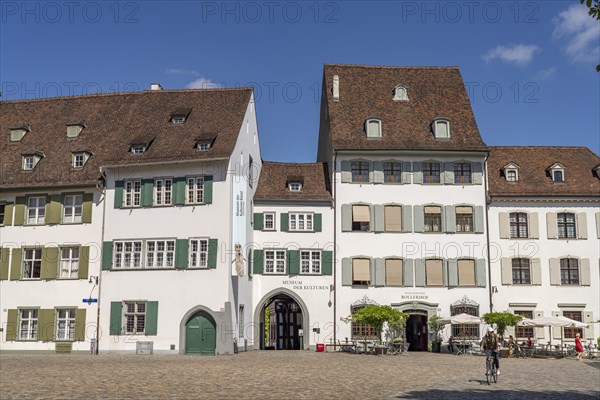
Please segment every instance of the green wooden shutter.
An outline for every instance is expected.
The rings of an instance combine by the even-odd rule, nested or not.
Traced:
[[[42,250],[41,275],[41,279],[51,280],[57,278],[58,269],[59,253],[59,247],[44,247]]]
[[[486,287],[487,282],[486,277],[486,260],[484,259],[477,259],[476,262],[476,286],[479,287]]]
[[[173,180],[173,184],[172,188],[173,194],[173,205],[185,205],[185,191],[186,177],[175,177]]]
[[[12,225],[13,209],[13,204],[8,202],[5,206],[4,214],[4,218],[2,222],[3,225],[8,226]]]
[[[145,330],[146,335],[157,335],[158,311],[158,301],[148,301],[146,305],[146,323]]]
[[[115,184],[114,204],[114,208],[122,208],[123,204],[123,195],[124,181],[116,181]]]
[[[110,270],[112,265],[113,259],[113,243],[109,241],[107,242],[103,242],[102,253],[102,270]]]
[[[444,222],[445,232],[450,233],[455,233],[456,231],[456,216],[455,207],[451,205],[447,205],[443,207],[444,211]]]
[[[6,335],[6,341],[15,341],[17,337],[17,331],[18,309],[9,309],[7,314]]]
[[[413,211],[414,223],[414,232],[424,232],[424,210],[423,206],[419,205],[415,205],[413,208],[414,212]]]
[[[475,233],[484,233],[484,225],[485,227],[484,220],[484,210],[483,206],[476,206],[474,209],[474,229]]]
[[[109,335],[121,335],[122,313],[122,306],[123,306],[122,302],[118,301],[119,302],[111,302],[110,315],[110,322]]]
[[[421,163],[419,162],[413,162],[413,169],[412,167],[413,175],[413,183],[418,184],[422,184],[423,182],[423,176],[421,168]]]
[[[10,280],[18,280],[21,278],[22,256],[22,252],[23,252],[21,248],[14,248],[12,251],[11,269],[10,274]]]
[[[288,274],[291,275],[298,275],[300,272],[300,251],[298,250],[287,250],[287,254]]]
[[[342,261],[342,285],[345,286],[352,286],[353,279],[352,260],[351,258],[343,258]]]
[[[410,206],[402,206],[402,232],[412,232],[412,207]]]
[[[9,253],[10,249],[8,248],[0,248],[0,280],[7,280],[9,275]]]
[[[81,279],[87,279],[88,277],[89,265],[89,246],[81,246],[79,250],[79,261],[78,278]]]
[[[287,213],[281,213],[280,216],[280,227],[282,232],[286,232],[289,231],[289,214]]]
[[[56,313],[54,309],[39,309],[38,312],[38,335],[37,340],[45,342],[54,340],[55,322],[55,313]]]
[[[313,217],[313,221],[314,231],[317,232],[321,232],[322,230],[322,214],[320,213],[316,213]]]
[[[86,327],[86,309],[82,308],[77,308],[75,316],[75,328],[74,337],[75,341],[85,341]]]
[[[342,232],[347,232],[352,231],[352,221],[353,223],[352,214],[352,205],[348,204],[342,204],[341,209],[341,226]]]
[[[476,162],[472,164],[472,180],[473,184],[482,184],[483,180],[483,170],[482,163]]]
[[[341,182],[344,183],[348,183],[352,182],[351,166],[351,162],[349,161],[341,161]]]
[[[415,286],[418,287],[425,287],[426,285],[425,270],[425,264],[423,259],[416,259],[415,262]]]
[[[188,268],[189,248],[189,244],[187,239],[176,239],[176,251],[175,268],[180,269],[184,269]]]
[[[331,251],[322,251],[321,253],[322,261],[321,259],[322,266],[321,271],[323,275],[332,275],[333,269],[333,252]]]
[[[458,281],[458,268],[457,259],[449,259],[447,260],[448,282],[448,287],[454,287],[458,286],[459,282]]]
[[[213,176],[209,175],[205,176],[204,177],[204,184],[203,188],[204,192],[204,204],[212,204],[213,196]]]
[[[414,284],[414,265],[413,259],[404,259],[403,262],[403,286],[408,287],[412,287]]]
[[[256,274],[263,274],[264,268],[264,254],[263,250],[259,249],[255,249],[254,252],[253,262],[254,272]]]
[[[253,226],[254,230],[260,230],[264,229],[264,214],[262,213],[254,213],[253,222]]]
[[[16,226],[20,226],[24,225],[25,219],[26,202],[26,198],[24,197],[16,197],[15,204],[14,212],[15,216],[14,217],[14,225]]]
[[[374,161],[373,164],[373,183],[384,183],[384,179],[383,162],[379,161]]]
[[[153,200],[154,180],[152,179],[143,179],[142,182],[141,199],[141,203],[142,207],[151,207],[153,204]]]
[[[62,210],[62,195],[50,195],[52,196],[47,196],[46,200],[45,211],[45,224],[58,224],[61,222]]]
[[[374,278],[372,275],[371,279],[374,286],[385,286],[385,260],[382,258],[375,258],[374,261]]]
[[[82,223],[91,223],[92,221],[93,198],[93,193],[85,193],[83,194],[82,209]]]
[[[207,258],[208,267],[213,269],[217,267],[217,263],[218,243],[218,239],[214,238],[215,239],[211,238],[210,240],[209,238],[208,253],[208,260]]]

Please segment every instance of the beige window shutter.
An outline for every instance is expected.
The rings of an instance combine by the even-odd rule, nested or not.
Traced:
[[[501,257],[501,283],[504,285],[512,285],[512,262],[510,258],[503,257],[502,259]]]
[[[353,281],[370,281],[370,259],[353,259]]]
[[[426,260],[426,286],[443,286],[443,260],[435,260]]]
[[[385,263],[386,285],[389,286],[403,286],[403,274],[402,276],[403,268],[403,263],[401,259],[386,259]]]
[[[529,237],[533,239],[539,239],[539,221],[538,214],[537,212],[533,212],[528,214],[529,230]]]
[[[425,206],[424,209],[424,213],[429,214],[441,214],[441,207],[437,206]]]
[[[595,216],[596,224],[596,233],[598,238],[600,238],[600,212],[596,212]]]
[[[460,286],[475,286],[475,264],[473,260],[458,260],[458,282]]]
[[[580,261],[580,285],[583,286],[590,286],[591,284],[590,264],[590,260],[587,258],[582,258]]]
[[[473,208],[468,206],[457,206],[456,209],[456,214],[472,214],[473,212]]]
[[[550,258],[549,262],[550,268],[550,284],[553,285],[560,285],[561,283],[560,264],[560,260],[557,258]]]
[[[402,232],[402,208],[399,206],[385,206],[385,231],[394,232]]]
[[[370,207],[367,205],[353,205],[352,209],[353,215],[353,221],[356,222],[370,222]]]
[[[541,285],[542,283],[541,268],[541,262],[540,258],[533,258],[530,260],[531,274],[531,283],[534,285]]]
[[[502,239],[506,239],[510,238],[509,219],[508,213],[501,212],[500,214],[499,212],[499,228],[500,232],[499,232],[501,240]]]
[[[587,227],[587,216],[585,212],[581,212],[583,213],[578,213],[576,214],[577,222],[576,231],[578,240],[579,239],[586,239],[588,238]]]
[[[547,230],[547,235],[548,239],[557,239],[558,237],[557,216],[557,214],[553,212],[549,212],[546,214]]]

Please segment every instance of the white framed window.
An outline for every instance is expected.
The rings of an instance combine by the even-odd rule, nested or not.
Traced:
[[[20,309],[19,312],[19,339],[24,341],[29,340],[37,340],[38,324],[38,309]]]
[[[286,274],[286,250],[265,250],[265,274]]]
[[[128,180],[124,182],[124,190],[123,207],[140,207],[141,203],[141,180]]]
[[[37,197],[28,197],[27,202],[28,215],[27,222],[29,224],[45,224],[45,214],[46,196],[39,196]]]
[[[248,182],[250,187],[252,188],[253,186],[253,178],[254,174],[253,167],[253,160],[252,156],[249,156],[248,175]]]
[[[131,153],[136,154],[143,154],[146,150],[147,146],[144,144],[136,144],[131,146]]]
[[[56,340],[61,341],[74,341],[75,323],[76,309],[56,309]]]
[[[172,203],[172,178],[162,178],[154,180],[154,205],[158,206],[171,205]]]
[[[373,118],[371,119],[367,119],[365,123],[365,130],[368,138],[380,138],[382,135],[382,123],[380,119]]]
[[[244,305],[240,304],[239,306],[238,317],[238,326],[239,334],[238,334],[240,338],[244,338],[245,323],[244,320]]]
[[[82,168],[85,164],[87,161],[88,157],[89,157],[87,153],[83,152],[75,152],[77,153],[73,153],[72,162],[73,160],[73,167],[76,168]]]
[[[5,210],[6,205],[4,204],[0,204],[0,226],[2,226],[4,224]],[[9,225],[11,222],[13,221],[9,221]]]
[[[198,150],[203,151],[210,149],[211,145],[211,141],[208,141],[204,140],[202,141],[198,141],[196,147]]]
[[[552,173],[552,177],[554,182],[560,183],[564,182],[564,174],[563,170],[553,170]]]
[[[321,274],[321,251],[317,250],[300,250],[301,274]]]
[[[82,223],[82,211],[83,195],[64,195],[63,223]]]
[[[433,128],[434,134],[437,139],[446,139],[450,138],[450,121],[446,119],[436,119],[433,123]]]
[[[208,250],[208,239],[191,239],[189,243],[190,243],[190,256],[189,262],[190,268],[207,268]]]
[[[78,278],[79,262],[79,247],[62,247],[60,255],[60,279],[67,279]]]
[[[266,212],[262,215],[264,215],[264,230],[275,230],[275,213],[273,212]]]
[[[41,248],[29,248],[24,250],[23,265],[23,273],[22,275],[23,279],[39,279],[41,276],[42,250]]]
[[[289,190],[294,192],[298,192],[302,190],[302,183],[298,182],[289,182],[288,184],[288,188]]]
[[[113,267],[119,269],[126,269],[141,268],[142,256],[142,241],[116,241],[114,244],[114,258]]]
[[[400,101],[408,101],[407,89],[402,85],[397,85],[394,91],[394,96],[393,100]]]
[[[145,266],[148,268],[174,268],[175,248],[175,240],[146,240],[146,253]]]
[[[313,213],[289,213],[289,231],[313,231]]]
[[[186,204],[199,204],[203,203],[204,199],[204,176],[197,176],[195,177],[189,177],[185,180],[187,181],[186,188],[187,195]]]
[[[511,163],[510,163],[503,168],[505,178],[507,182],[517,182],[518,180],[518,168],[515,164]]]
[[[34,155],[24,155],[23,158],[22,166],[23,170],[33,170],[38,160]]]
[[[144,334],[146,325],[146,302],[131,302],[125,301],[123,309],[124,313],[123,318],[123,322],[122,326],[124,326],[125,334]]]
[[[184,115],[173,115],[171,119],[171,122],[174,124],[181,124],[185,123],[186,119],[186,116]]]

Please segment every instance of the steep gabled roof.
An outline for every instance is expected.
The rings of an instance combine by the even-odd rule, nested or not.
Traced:
[[[130,165],[221,158],[228,158],[234,148],[250,98],[252,89],[237,89],[168,90],[53,98],[34,100],[0,101],[0,150],[3,172],[0,178],[0,188],[34,186],[88,185],[96,183],[99,178],[99,167],[106,165]],[[21,167],[21,155],[22,151],[43,151],[45,156],[32,171],[23,171]],[[71,152],[89,148],[93,155],[82,169],[71,168]],[[86,126],[77,138],[67,138],[65,126],[73,121],[85,121]],[[31,129],[20,142],[10,142],[10,130],[26,123]],[[198,151],[194,147],[198,140],[204,138],[215,138],[210,149],[206,151]],[[185,124],[174,124],[169,121],[172,115],[179,114],[181,110],[190,110]],[[144,154],[133,154],[129,151],[132,144],[151,144]]]
[[[584,147],[540,146],[505,146],[500,147],[491,147],[488,162],[489,196],[526,196],[569,197],[600,196],[600,179],[594,172],[594,167],[599,163],[600,158],[589,149]],[[502,174],[502,169],[509,163],[519,164],[519,174],[517,182],[508,182]],[[559,163],[565,168],[564,182],[553,182],[547,167]]]
[[[259,182],[254,198],[255,201],[266,200],[323,200],[327,201],[332,199],[329,181],[329,175],[328,168],[326,163],[284,163],[263,161]],[[302,190],[297,192],[290,191],[286,185],[290,182],[302,182]]]
[[[322,101],[326,101],[332,145],[335,150],[353,149],[370,150],[403,149],[430,150],[486,150],[487,148],[480,135],[460,72],[457,67],[393,67],[346,65],[324,65],[324,97]],[[434,119],[442,117],[450,121],[451,137],[447,140],[435,139],[431,126]],[[364,130],[365,119],[376,116],[382,120],[382,139],[367,139]],[[400,84],[407,89],[408,101],[394,101],[394,90]],[[339,101],[333,100],[333,81],[336,74],[339,78]],[[322,135],[327,131],[322,129]]]

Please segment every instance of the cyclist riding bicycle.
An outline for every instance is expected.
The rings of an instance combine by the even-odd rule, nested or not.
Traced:
[[[486,335],[483,338],[480,345],[481,349],[486,351],[490,351],[493,357],[494,362],[497,371],[497,375],[501,374],[499,370],[498,341],[498,337],[493,327],[488,327]]]

